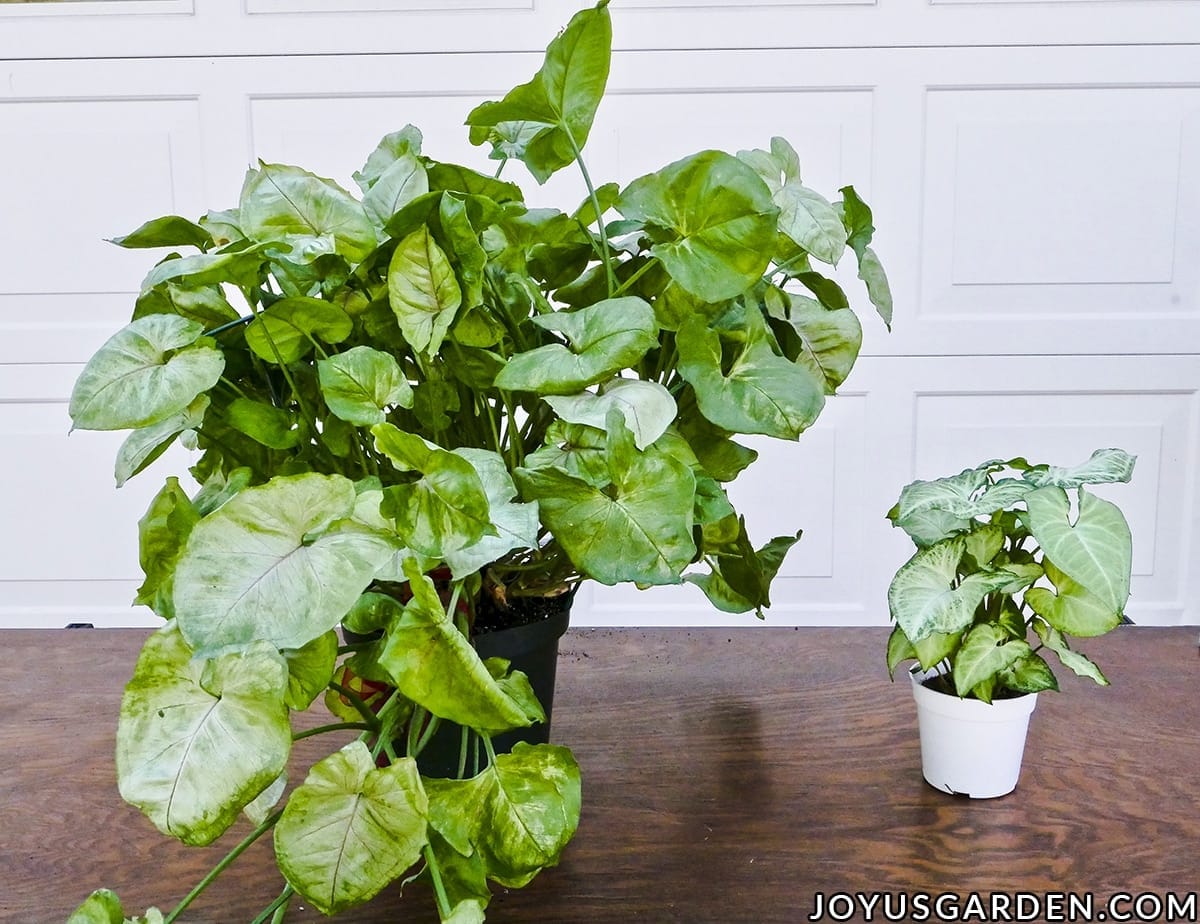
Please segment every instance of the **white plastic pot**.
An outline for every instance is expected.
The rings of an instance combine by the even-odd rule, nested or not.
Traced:
[[[1036,706],[1037,693],[985,703],[942,693],[925,686],[922,682],[931,672],[911,674],[913,694],[917,705],[923,776],[930,785],[942,791],[974,798],[994,798],[1013,792],[1018,782],[1030,715]]]

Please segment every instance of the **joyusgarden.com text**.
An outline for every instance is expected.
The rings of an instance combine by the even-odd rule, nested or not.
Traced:
[[[1002,922],[1144,922],[1148,924],[1199,921],[1197,892],[1131,892],[1100,896],[1087,892],[894,892],[861,892],[818,892],[814,894],[811,910],[806,920],[815,924],[850,921],[923,922],[979,922],[983,924]]]

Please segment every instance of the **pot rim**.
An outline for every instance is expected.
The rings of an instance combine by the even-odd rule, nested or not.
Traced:
[[[946,673],[946,669],[941,665],[927,671],[920,670],[919,666],[909,671],[913,694],[918,706],[943,715],[953,716],[980,722],[1006,722],[1030,715],[1036,707],[1038,693],[1027,693],[1014,697],[994,700],[990,704],[976,699],[962,698],[932,689],[923,683],[929,677]]]

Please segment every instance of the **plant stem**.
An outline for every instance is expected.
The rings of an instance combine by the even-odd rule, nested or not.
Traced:
[[[270,919],[273,924],[279,924],[283,920],[282,915],[286,913],[287,906],[294,891],[293,887],[288,883],[279,894],[250,924],[264,924]]]
[[[228,853],[164,919],[164,924],[172,924],[187,907],[231,864],[260,837],[276,824],[283,813],[283,808],[272,813],[269,817]]]
[[[612,295],[619,295],[628,289],[656,263],[655,259],[649,259],[625,280],[616,290]]]
[[[379,730],[380,724],[378,717],[357,693],[335,682],[331,681],[327,686],[350,702],[363,717],[369,729],[376,732]]]
[[[293,742],[320,734],[340,730],[348,730],[371,731],[371,726],[365,723],[347,722],[341,722],[324,725],[293,734],[292,738]]]
[[[582,155],[582,152],[569,127],[564,122],[562,126],[571,147],[574,157],[579,167],[588,192],[591,203],[596,214],[597,227],[608,286],[608,297],[612,299],[617,289],[617,283],[612,264],[609,244],[603,218],[603,212],[594,186]]]
[[[468,753],[468,748],[470,731],[467,726],[461,726],[460,751],[457,775],[458,779],[463,779],[465,775]]]
[[[423,849],[423,854],[429,869],[431,880],[433,884],[438,906],[440,919],[444,921],[450,918],[453,910],[451,906],[434,852],[431,846],[427,843]]]
[[[204,336],[213,337],[228,330],[251,321],[255,318],[254,313],[241,317],[233,321],[228,322],[210,330],[204,332]]]

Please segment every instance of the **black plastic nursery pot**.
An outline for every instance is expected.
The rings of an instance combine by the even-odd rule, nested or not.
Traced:
[[[541,744],[549,741],[559,645],[560,639],[567,630],[574,593],[566,593],[558,596],[536,598],[540,618],[520,625],[488,631],[473,637],[472,642],[481,659],[502,658],[510,662],[512,670],[520,671],[528,676],[531,686],[546,715],[546,722],[500,734],[492,738],[492,745],[497,754],[510,752],[517,743]],[[458,777],[462,737],[462,727],[444,719],[418,756],[418,766],[423,776],[449,778]],[[348,640],[366,640],[366,636],[343,630]],[[479,744],[478,758],[480,770],[486,765],[487,758]],[[469,752],[466,775],[471,776],[474,768],[471,746]]]

